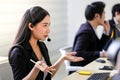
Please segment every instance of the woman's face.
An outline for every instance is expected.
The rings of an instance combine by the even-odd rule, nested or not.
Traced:
[[[33,29],[31,31],[31,37],[32,37],[37,40],[42,40],[43,41],[47,38],[50,31],[50,22],[51,24],[50,20],[50,16],[47,15],[42,21],[37,24],[38,25],[33,26]]]

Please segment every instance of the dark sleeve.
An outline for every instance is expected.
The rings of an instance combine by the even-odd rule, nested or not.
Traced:
[[[21,54],[24,52],[22,51],[18,48],[14,48],[11,52],[11,54],[9,60],[10,64],[12,68],[14,79],[15,80],[22,80],[22,78],[24,78],[27,74],[26,67],[25,56]]]
[[[100,42],[100,48],[103,49],[104,49],[104,48],[108,43],[110,39],[110,36],[106,36],[108,35],[103,34],[101,39]]]
[[[100,54],[99,55],[100,51],[80,51],[78,52],[77,52],[76,56],[82,57],[86,60],[83,61],[87,61],[90,62],[98,58],[99,58]]]
[[[77,54],[75,56],[83,57],[85,59],[83,61],[77,62],[71,62],[71,65],[76,66],[84,66],[92,61],[96,59],[100,56],[100,51],[97,51],[96,48],[96,42],[94,42],[95,40],[93,35],[88,32],[90,31],[85,31],[87,32],[83,32],[77,35],[75,39],[74,45],[72,51],[77,52]]]
[[[72,51],[81,51],[82,49],[82,51],[87,49],[89,45],[89,40],[90,42],[89,37],[90,36],[85,35],[88,33],[83,33],[79,34],[76,36],[74,46]]]
[[[109,40],[105,45],[103,49],[103,50],[107,51],[108,48],[114,39],[113,38]]]
[[[77,52],[76,56],[80,56],[86,58],[86,59],[90,59],[91,56],[91,60],[93,58],[95,58],[95,59],[99,57],[99,51],[96,51],[92,50],[94,46],[91,45],[94,44],[92,40],[93,40],[91,36],[90,38],[91,34],[90,36],[87,30],[86,32],[82,33],[77,36],[76,37],[75,42],[73,48],[73,50],[71,50]],[[89,50],[88,51],[88,49],[89,49]]]

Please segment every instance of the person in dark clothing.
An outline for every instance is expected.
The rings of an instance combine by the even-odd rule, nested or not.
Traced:
[[[94,60],[100,57],[107,57],[107,53],[106,52],[102,52],[103,45],[104,47],[109,38],[109,34],[110,28],[109,24],[106,20],[105,22],[105,13],[104,9],[105,7],[105,3],[100,1],[96,1],[98,2],[94,2],[87,6],[85,11],[86,23],[82,24],[79,29],[75,37],[74,42],[72,49],[72,51],[74,51],[78,53],[74,56],[80,56],[84,58],[84,61],[78,62],[71,62],[71,65],[74,66],[84,66],[88,64]],[[104,32],[101,39],[99,39],[96,33],[96,28],[100,25],[104,26]],[[72,73],[71,71],[70,73]]]
[[[107,43],[104,48],[105,51],[107,51],[107,47],[108,48],[110,43],[117,38],[119,38],[120,36],[120,3],[115,4],[112,8],[111,13],[112,11],[112,19],[109,20],[110,28],[110,34],[109,32],[110,36],[109,34],[110,38],[110,39]]]
[[[60,66],[63,62],[65,60],[69,60],[74,62],[78,61],[82,61],[84,59],[81,57],[75,57],[76,52],[70,52],[70,53],[60,57],[57,62],[53,65],[52,65],[49,57],[48,50],[44,42],[45,39],[47,38],[50,31],[50,23],[51,25],[50,15],[46,10],[39,6],[34,6],[26,11],[23,17],[17,34],[12,47],[11,48],[9,52],[9,62],[11,66],[13,72],[14,80],[51,80],[52,76],[56,73]]]
[[[112,8],[112,18],[113,19],[109,20],[110,28],[110,34],[111,38],[116,38],[120,37],[120,3],[115,4]],[[119,27],[119,28],[118,29],[118,27]]]

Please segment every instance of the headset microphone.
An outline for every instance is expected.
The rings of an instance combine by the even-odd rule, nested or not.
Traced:
[[[47,40],[49,42],[52,40],[48,37]]]

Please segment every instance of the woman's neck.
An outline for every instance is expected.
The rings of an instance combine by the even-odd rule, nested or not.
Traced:
[[[37,41],[39,41],[34,39],[35,38],[30,38],[29,42],[33,47],[33,45],[36,46],[37,45]]]

